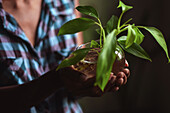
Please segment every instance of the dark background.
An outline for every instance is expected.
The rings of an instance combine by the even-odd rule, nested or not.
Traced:
[[[147,61],[133,56],[126,53],[126,58],[128,61],[130,66],[129,68],[131,71],[131,75],[126,85],[121,87],[119,91],[115,93],[109,93],[99,98],[91,98],[87,97],[79,100],[80,103],[85,113],[170,113],[170,108],[169,110],[170,102],[170,73],[169,75],[170,68],[170,64],[167,64],[167,59],[163,49],[159,47],[159,46],[152,36],[148,32],[143,32],[146,36],[144,41],[141,46],[145,49],[152,59],[152,62]],[[136,25],[153,26],[161,30],[165,38],[170,53],[170,0],[121,0],[125,3],[134,7],[132,10],[128,11],[124,17],[126,19],[133,18],[132,22],[136,24]],[[100,15],[103,22],[104,23],[110,18],[112,14],[119,16],[120,10],[116,9],[118,4],[118,0],[80,0],[81,5],[92,5],[98,10]],[[97,35],[93,30],[89,30],[84,33],[85,42],[91,39],[96,39]]]

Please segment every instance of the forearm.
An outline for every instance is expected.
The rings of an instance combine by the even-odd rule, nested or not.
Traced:
[[[7,113],[13,111],[11,112],[15,112],[19,113],[22,112],[39,103],[51,94],[55,92],[56,90],[61,88],[62,86],[61,81],[60,83],[59,74],[57,73],[49,72],[44,75],[40,77],[39,78],[27,83],[20,85],[11,86],[3,87],[0,88],[0,103],[1,109],[0,111],[5,111],[2,113]]]

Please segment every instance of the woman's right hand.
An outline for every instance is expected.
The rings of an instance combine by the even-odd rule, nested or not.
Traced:
[[[110,91],[114,92],[118,90],[120,86],[121,86],[127,82],[127,78],[129,75],[130,74],[129,69],[125,68],[116,75],[115,75],[112,73],[111,72],[110,78],[106,87],[104,91],[105,92],[101,91],[101,90],[98,86],[94,86],[94,85],[96,78],[97,77],[93,76],[89,78],[88,75],[86,75],[82,73],[81,72],[76,70],[71,67],[67,67],[59,70],[59,72],[62,84],[72,95],[79,97],[89,96],[93,97],[97,97],[102,95],[106,92],[110,92]]]

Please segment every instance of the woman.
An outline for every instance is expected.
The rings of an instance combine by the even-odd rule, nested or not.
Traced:
[[[57,36],[58,31],[62,24],[71,19],[75,18],[74,9],[74,1],[70,0],[15,0],[11,1],[7,0],[0,0],[0,57],[1,67],[0,84],[0,98],[1,112],[6,113],[16,112],[19,113],[21,112],[32,113],[82,113],[81,109],[75,98],[79,97],[88,96],[99,96],[103,94],[98,87],[93,86],[95,78],[87,79],[86,75],[83,74],[69,67],[61,69],[58,71],[54,71],[61,60],[69,55],[74,49],[77,43],[77,42],[81,42],[80,39],[76,39],[76,35]],[[129,74],[129,69],[125,69],[116,76],[112,74],[109,81],[107,86],[106,91],[117,91],[122,84],[126,83],[127,77]]]

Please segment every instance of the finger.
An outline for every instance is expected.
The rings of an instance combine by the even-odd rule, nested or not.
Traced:
[[[114,86],[108,91],[111,92],[115,92],[119,90],[119,87],[118,86]]]
[[[126,68],[122,70],[126,75],[128,78],[130,75],[130,70]]]
[[[123,85],[124,81],[124,79],[122,78],[118,78],[116,81],[116,86],[120,86]]]
[[[119,90],[119,87],[114,87],[113,90],[113,92],[115,92]]]
[[[123,84],[126,84],[127,82],[127,77],[125,73],[126,72],[119,72],[117,76],[117,78],[123,78]]]
[[[127,76],[124,76],[123,80],[124,79],[123,85],[124,83],[124,86],[127,82]]]
[[[126,76],[124,72],[120,72],[117,74],[117,78],[124,78]]]
[[[110,78],[108,82],[104,91],[105,92],[111,91],[109,90],[115,85],[116,77],[117,76],[113,75],[113,73],[111,73]]]

